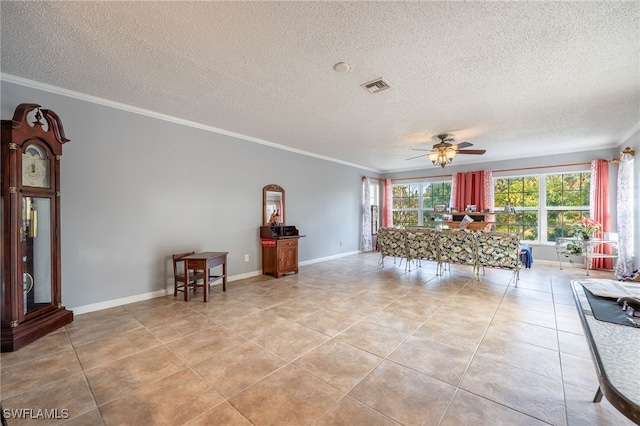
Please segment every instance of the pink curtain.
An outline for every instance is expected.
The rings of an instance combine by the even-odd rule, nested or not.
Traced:
[[[597,221],[602,225],[602,232],[610,232],[611,225],[610,222],[610,210],[608,188],[609,190],[609,174],[608,170],[609,164],[607,160],[600,159],[591,162],[590,210],[590,218]],[[591,261],[591,269],[605,269],[609,270],[613,269],[613,259],[607,258],[593,258]],[[609,244],[602,244],[594,247],[594,253],[605,254],[612,254],[612,250]],[[596,237],[603,237],[596,234]]]
[[[384,193],[382,207],[382,227],[393,227],[392,214],[392,183],[391,179],[387,178],[384,181]]]
[[[462,173],[454,173],[452,177],[451,207],[457,207],[461,212],[464,211],[467,205],[476,205],[479,212],[485,209],[493,210],[493,193],[492,170],[486,170],[484,171],[478,171]]]

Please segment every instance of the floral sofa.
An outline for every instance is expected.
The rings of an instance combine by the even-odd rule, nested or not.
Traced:
[[[384,268],[384,257],[391,256],[397,258],[408,260],[405,267],[410,270],[412,261],[420,262],[422,260],[434,261],[438,263],[438,271],[441,272],[444,265],[451,264],[467,265],[473,267],[474,275],[479,278],[480,271],[486,267],[513,270],[516,285],[519,278],[519,272],[521,265],[519,236],[515,233],[505,233],[482,230],[474,231],[458,229],[442,230],[423,228],[409,228],[405,229],[387,228],[379,228],[378,233],[378,242],[381,255],[380,264]]]

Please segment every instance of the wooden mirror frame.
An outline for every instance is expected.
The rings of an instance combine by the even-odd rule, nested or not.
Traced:
[[[285,215],[286,211],[285,206],[285,192],[283,188],[278,185],[274,184],[270,184],[263,187],[263,226],[267,226],[270,225],[271,214],[267,204],[270,197],[269,197],[268,193],[280,193],[281,201],[281,210],[279,213],[279,218],[278,225],[285,225]]]

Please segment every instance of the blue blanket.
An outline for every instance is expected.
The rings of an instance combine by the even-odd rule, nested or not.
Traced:
[[[521,244],[520,260],[525,266],[525,268],[530,268],[533,263],[533,259],[532,252],[530,245],[526,244]]]

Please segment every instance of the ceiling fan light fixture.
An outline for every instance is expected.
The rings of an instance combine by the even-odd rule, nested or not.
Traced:
[[[431,161],[434,166],[440,166],[444,168],[446,164],[451,164],[451,163],[457,152],[454,148],[450,147],[439,147],[428,155],[429,160]]]
[[[434,144],[430,153],[409,158],[406,160],[427,156],[434,166],[441,166],[443,169],[447,164],[451,164],[454,158],[459,154],[471,154],[480,155],[485,153],[485,150],[479,150],[459,149],[469,147],[474,145],[468,142],[463,142],[453,145],[454,139],[447,134],[440,134],[436,136],[441,142]],[[424,149],[415,149],[413,150],[422,151],[428,151]]]
[[[448,161],[448,163],[452,163],[451,162],[456,155],[456,151],[455,149],[450,147],[446,149],[446,157]]]

